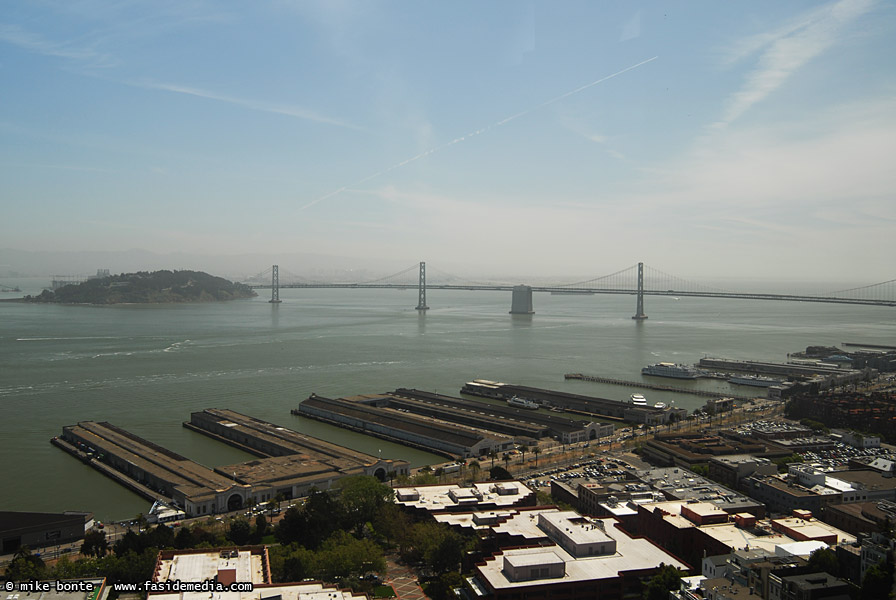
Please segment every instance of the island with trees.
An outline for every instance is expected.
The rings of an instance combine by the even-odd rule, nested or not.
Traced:
[[[249,286],[202,272],[185,270],[177,271],[162,270],[153,272],[139,272],[92,278],[82,283],[67,285],[53,291],[47,290],[36,296],[25,296],[25,302],[76,304],[168,303],[205,302],[223,301],[253,297],[257,295]]]

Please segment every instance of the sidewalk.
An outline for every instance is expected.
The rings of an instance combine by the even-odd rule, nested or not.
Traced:
[[[412,569],[395,561],[393,557],[387,557],[387,571],[384,579],[384,583],[393,587],[398,600],[429,600],[417,582],[417,576]]]

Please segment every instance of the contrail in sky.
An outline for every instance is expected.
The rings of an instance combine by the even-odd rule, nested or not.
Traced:
[[[594,86],[632,70],[657,59],[658,55],[650,58],[546,101],[532,108],[523,111],[483,128],[454,139],[440,146],[435,147],[361,179],[349,185],[343,186],[331,192],[317,198],[303,206],[298,210],[304,210],[354,187],[433,154],[471,138],[508,123],[574,95]]]

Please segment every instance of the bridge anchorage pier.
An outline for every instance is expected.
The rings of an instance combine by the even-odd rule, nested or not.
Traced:
[[[636,308],[636,314],[631,318],[638,321],[646,320],[648,318],[644,311],[643,275],[643,263],[639,261],[638,266],[637,299]]]
[[[419,311],[425,311],[429,309],[426,302],[426,285],[425,262],[421,261],[419,264],[418,296],[418,305],[414,308]]]
[[[512,293],[512,304],[510,314],[534,314],[532,296],[532,287],[524,285],[513,286]]]
[[[276,304],[282,303],[279,297],[279,269],[278,265],[272,265],[272,296],[270,301],[269,299],[269,303]]]

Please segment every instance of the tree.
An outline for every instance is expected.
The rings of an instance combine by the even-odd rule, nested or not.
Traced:
[[[254,536],[260,542],[267,532],[268,528],[268,523],[267,519],[263,514],[259,514],[256,518],[255,523],[255,529]]]
[[[521,463],[522,465],[525,461],[525,455],[528,450],[529,450],[528,446],[524,445],[521,445],[519,449],[521,453]]]
[[[492,462],[491,466],[494,467],[494,464],[496,457],[497,459],[498,453],[493,449],[489,451],[488,455]]]
[[[509,464],[511,460],[511,457],[509,453],[505,453],[503,454],[503,458],[505,465],[505,470],[509,468]]]
[[[346,525],[354,528],[359,532],[369,522],[373,521],[378,511],[385,505],[392,502],[394,493],[391,487],[379,481],[376,477],[368,476],[356,476],[342,479],[340,483],[340,498],[346,518]]]
[[[489,472],[489,476],[490,480],[500,481],[504,480],[508,480],[512,479],[511,474],[504,468],[500,466],[496,466],[491,468]]]
[[[13,555],[13,559],[7,567],[6,572],[6,579],[10,581],[25,581],[45,578],[46,568],[42,559],[38,556],[33,554],[27,546],[20,546]]]
[[[650,579],[644,589],[643,598],[646,600],[666,600],[669,596],[669,591],[675,590],[680,587],[680,580],[683,573],[673,566],[669,565],[665,565],[661,563],[659,571]]]
[[[81,554],[85,556],[94,556],[98,558],[104,556],[108,551],[109,546],[107,541],[105,532],[97,529],[92,529],[86,533],[81,548]]]
[[[820,548],[810,554],[807,565],[821,572],[825,572],[834,577],[838,577],[840,568],[838,559],[834,550],[827,548]]]
[[[881,563],[868,568],[862,580],[859,596],[861,600],[876,600],[888,598],[892,585],[892,572],[884,560]]]
[[[536,445],[533,449],[533,453],[535,457],[535,466],[537,469],[537,464],[538,456],[541,452],[541,447]]]
[[[252,533],[251,526],[248,520],[242,518],[238,518],[231,521],[227,534],[227,538],[232,541],[235,545],[240,546],[247,544]]]

